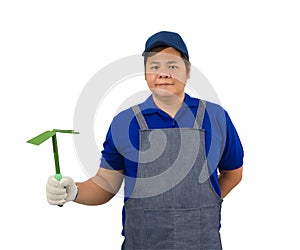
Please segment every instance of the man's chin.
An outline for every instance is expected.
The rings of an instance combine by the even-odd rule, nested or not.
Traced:
[[[181,101],[182,97],[181,99],[180,96],[177,95],[173,92],[168,90],[155,88],[156,89],[151,89],[151,91],[153,94],[157,99],[166,100],[167,102],[167,100],[171,101],[169,100],[175,101],[176,98],[177,101]],[[183,95],[184,97],[184,94]]]
[[[160,97],[164,97],[169,98],[177,96],[172,92],[168,90],[164,89],[154,88],[156,89],[151,89],[152,92],[155,96]]]

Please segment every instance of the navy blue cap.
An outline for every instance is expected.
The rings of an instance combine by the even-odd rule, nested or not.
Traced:
[[[187,48],[183,40],[180,35],[174,32],[164,31],[159,31],[161,32],[156,33],[147,39],[149,40],[146,41],[145,48],[143,54],[151,51],[153,48],[161,46],[170,46],[186,55],[189,60],[189,56]]]

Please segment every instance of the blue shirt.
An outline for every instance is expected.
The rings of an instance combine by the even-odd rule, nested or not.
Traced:
[[[205,143],[206,155],[210,173],[210,181],[215,192],[221,197],[220,187],[218,181],[218,170],[233,170],[243,166],[243,149],[237,132],[227,112],[219,105],[207,101],[202,127],[205,131]],[[134,187],[134,179],[137,175],[139,143],[139,126],[136,117],[131,109],[127,109],[115,116],[112,122],[104,142],[100,167],[108,169],[119,170],[124,170],[125,186],[125,202],[130,196]],[[153,100],[152,95],[147,98],[147,100],[139,105],[149,129],[174,128],[192,128],[194,124],[196,114],[199,102],[199,99],[191,97],[185,93],[184,103],[173,118],[156,106]],[[123,224],[125,219],[124,209],[123,211]]]

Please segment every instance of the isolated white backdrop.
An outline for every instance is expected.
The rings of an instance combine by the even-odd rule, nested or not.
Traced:
[[[96,207],[91,207],[70,203],[61,208],[48,205],[45,195],[45,186],[48,176],[54,173],[54,167],[51,142],[36,147],[25,143],[30,138],[45,130],[55,128],[72,129],[75,106],[82,89],[88,81],[98,70],[121,58],[142,52],[146,39],[152,34],[161,30],[169,30],[179,32],[186,42],[189,49],[191,62],[209,79],[218,94],[222,105],[229,113],[240,135],[245,151],[244,176],[242,183],[224,200],[222,218],[222,237],[224,250],[247,249],[300,249],[299,236],[299,206],[297,200],[299,189],[299,106],[298,93],[300,61],[299,12],[297,1],[232,1],[136,1],[12,1],[0,2],[0,80],[2,89],[0,93],[1,115],[1,168],[2,172],[0,184],[1,220],[1,249],[119,249],[122,241],[121,233],[121,220],[122,198],[116,196],[110,203]],[[87,177],[77,158],[72,136],[59,134],[58,141],[62,173],[71,176],[77,181],[84,181]],[[100,150],[111,118],[99,109],[95,122],[95,132]],[[95,172],[100,160],[95,159]],[[124,95],[132,93],[130,89]]]

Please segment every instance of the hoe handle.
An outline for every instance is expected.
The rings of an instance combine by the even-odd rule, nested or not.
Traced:
[[[55,133],[52,137],[53,151],[54,155],[55,167],[56,172],[55,177],[59,182],[62,178],[62,176],[60,172],[59,160],[58,151],[57,140],[56,135]],[[61,207],[64,205],[59,205],[57,206]]]

